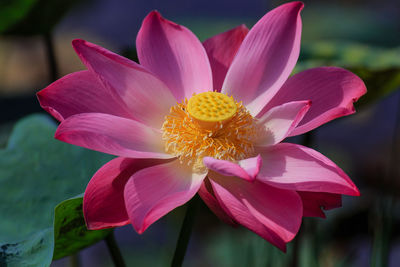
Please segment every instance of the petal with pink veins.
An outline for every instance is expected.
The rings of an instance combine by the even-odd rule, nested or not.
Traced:
[[[160,78],[172,91],[177,101],[180,102],[185,98],[190,98],[193,93],[198,93],[212,90],[212,74],[208,58],[204,48],[196,36],[189,30],[183,26],[179,25],[164,18],[156,11],[152,11],[144,20],[137,37],[136,44],[140,64]]]
[[[90,71],[96,74],[105,87],[122,99],[135,119],[149,126],[156,128],[161,128],[165,115],[169,114],[170,107],[176,104],[175,99],[168,87],[156,77],[140,65],[128,59],[111,52],[101,47],[79,39],[73,41],[73,46],[82,61]]]
[[[325,214],[321,209],[328,210],[336,208],[341,207],[342,203],[340,194],[336,194],[319,192],[313,192],[297,191],[302,200],[303,204],[303,217],[318,217],[325,218]]]
[[[300,49],[301,23],[300,12],[304,5],[300,2],[291,2],[280,6],[269,12],[255,24],[243,41],[229,69],[222,87],[222,92],[226,94],[231,95],[236,99],[243,102],[252,115],[256,116],[276,93],[284,83],[291,73],[297,61]]]
[[[300,123],[292,132],[290,136],[298,135],[309,131],[329,121],[342,116],[353,114],[355,111],[353,103],[366,93],[366,88],[364,82],[354,74],[344,69],[336,67],[320,67],[307,70],[296,74],[289,78],[286,82],[274,97],[267,105],[262,112],[266,112],[273,107],[291,101],[308,100],[312,100],[312,106]]]
[[[125,208],[124,193],[124,187],[130,176],[141,169],[165,162],[165,160],[149,159],[131,159],[119,157],[112,160],[99,169],[91,179],[85,191],[83,202],[83,212],[88,229],[95,230],[126,225],[129,224],[129,218]]]
[[[171,162],[142,169],[131,176],[125,187],[124,193],[126,209],[134,229],[140,234],[144,232],[150,225],[175,208],[184,204],[192,198],[198,191],[207,173],[201,174],[192,173],[191,169],[181,164],[178,159]]]
[[[217,217],[224,222],[234,227],[238,226],[238,224],[231,217],[231,216],[226,213],[220,205],[213,192],[212,187],[208,179],[206,178],[202,184],[198,192],[198,193],[204,202]]]
[[[240,25],[240,26],[214,36],[204,41],[203,44],[207,53],[210,63],[212,71],[213,79],[213,89],[219,92],[221,89],[227,72],[236,53],[249,30],[245,25]]]
[[[263,161],[263,165],[258,175],[257,179],[272,186],[284,189],[300,191],[323,192],[358,196],[359,192],[357,188],[348,176],[334,163],[326,157],[314,150],[303,146],[287,143],[282,143],[263,149],[260,153]]]
[[[256,177],[261,167],[262,161],[260,154],[259,156],[249,158],[242,160],[240,160],[236,163],[229,161],[225,160],[221,160],[210,157],[204,157],[203,162],[205,166],[209,169],[217,172],[225,176],[236,176],[245,180],[249,181],[253,181]]]
[[[298,194],[294,191],[280,189],[272,187],[257,180],[250,182],[234,177],[228,177],[220,175],[216,173],[210,172],[209,176],[215,195],[219,202],[226,212],[232,216],[232,218],[240,224],[251,230],[284,251],[286,250],[286,243],[292,240],[299,230],[302,218],[302,203]]]
[[[111,115],[98,113],[84,113],[72,116],[62,122],[57,129],[55,134],[55,138],[61,141],[101,152],[124,157],[139,158],[172,158],[173,156],[165,153],[164,146],[161,135],[161,131],[147,126],[136,121]]]
[[[277,106],[273,107],[269,111],[259,118],[258,122],[260,126],[263,126],[263,132],[260,136],[256,141],[256,145],[261,146],[269,146],[277,144],[284,140],[298,124],[303,118],[309,109],[311,105],[311,101],[294,101]]]
[[[88,71],[79,71],[65,76],[49,85],[49,86],[37,93],[37,96],[41,106],[43,108],[59,121],[61,121],[73,115],[81,113],[104,113],[127,118],[133,118],[122,100],[107,89],[102,84],[95,75]]]

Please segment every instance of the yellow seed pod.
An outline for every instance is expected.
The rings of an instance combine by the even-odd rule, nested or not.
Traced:
[[[187,109],[190,116],[201,124],[207,126],[211,126],[219,122],[223,123],[230,119],[236,114],[237,110],[237,106],[233,97],[228,97],[227,95],[217,92],[204,92],[193,96],[188,100]]]

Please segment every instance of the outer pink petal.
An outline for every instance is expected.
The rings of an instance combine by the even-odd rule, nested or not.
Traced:
[[[164,162],[163,160],[147,159],[131,159],[119,157],[110,161],[97,171],[90,181],[85,191],[83,202],[83,212],[88,229],[93,230],[120,226],[129,224],[129,219],[125,207],[124,195],[123,193],[125,185],[129,177],[136,172],[142,169]]]
[[[149,127],[136,121],[111,115],[98,113],[85,113],[72,116],[62,122],[59,126],[55,134],[55,138],[65,142],[106,153],[124,157],[139,158],[170,158],[174,156],[164,153],[164,150],[160,131]]]
[[[311,101],[296,101],[280,105],[272,108],[259,119],[259,124],[264,126],[265,133],[256,141],[257,145],[262,146],[269,146],[274,145],[280,142],[287,137],[290,133],[298,124],[303,118],[309,109],[311,105]]]
[[[304,5],[300,2],[292,2],[280,6],[266,14],[250,31],[245,38],[234,59],[229,69],[223,85],[222,92],[233,96],[238,100],[243,102],[249,110],[254,117],[260,112],[268,101],[273,97],[289,76],[293,69],[297,61],[300,49],[301,23],[300,12]]]
[[[252,183],[236,177],[224,177],[214,173],[210,173],[209,176],[215,195],[222,206],[228,214],[234,218],[234,220],[253,231],[285,252],[286,247],[286,243],[293,239],[299,229],[302,218],[302,203],[300,198],[295,191],[284,190],[272,187],[262,183],[256,180]]]
[[[240,26],[220,34],[214,36],[204,41],[203,44],[208,55],[212,71],[213,79],[213,89],[217,91],[221,90],[225,77],[230,65],[240,46],[244,38],[248,32],[248,28],[244,25],[240,25]]]
[[[98,76],[106,88],[118,96],[126,105],[136,120],[155,128],[161,128],[165,115],[169,113],[169,108],[177,103],[167,86],[152,74],[136,63],[130,60],[113,53],[101,47],[82,40],[73,40],[73,46],[79,56],[88,69]]]
[[[250,181],[254,181],[254,180],[258,174],[261,167],[262,162],[260,154],[258,156],[239,161],[236,163],[229,161],[225,160],[221,160],[210,157],[204,157],[203,161],[206,167],[221,174],[225,176],[236,176],[245,180]]]
[[[61,121],[73,115],[81,113],[88,113],[92,112],[101,113],[105,113],[128,118],[134,118],[127,110],[123,101],[117,97],[114,96],[110,91],[106,89],[94,75],[88,71],[80,71],[65,76],[49,85],[49,86],[37,93],[38,98],[41,106],[43,108],[58,120]]]
[[[238,225],[223,209],[218,202],[213,192],[212,187],[208,179],[205,179],[200,188],[198,192],[198,193],[203,200],[206,204],[216,216],[224,222],[234,227]]]
[[[333,119],[354,113],[353,103],[366,93],[366,89],[365,85],[361,79],[352,73],[344,69],[335,67],[321,67],[307,70],[291,76],[274,97],[263,110],[264,113],[269,109],[277,105],[292,101],[305,100],[311,100],[313,104],[303,119],[290,135],[292,136],[304,133],[313,129]]]
[[[325,214],[321,209],[328,210],[335,208],[341,207],[342,203],[340,194],[336,194],[316,192],[307,192],[299,191],[298,193],[302,199],[303,205],[303,217],[318,217],[325,218]]]
[[[177,101],[182,101],[185,97],[190,98],[193,93],[198,93],[212,90],[212,73],[207,55],[201,43],[191,31],[184,27],[167,20],[162,17],[157,11],[152,11],[144,20],[136,40],[138,56],[141,64],[159,77],[172,91]]]
[[[140,234],[144,232],[151,224],[175,208],[184,204],[192,198],[198,191],[206,175],[206,174],[193,174],[190,169],[185,166],[180,164],[178,159],[171,162],[150,167],[137,172],[130,178],[125,187],[124,195],[126,208],[131,222],[136,231]]]
[[[274,146],[269,147],[260,152],[264,164],[257,178],[259,180],[270,185],[284,189],[300,191],[325,192],[338,194],[342,194],[358,196],[359,192],[357,188],[351,180],[339,167],[326,157],[314,150],[309,148],[294,144],[285,143],[281,143]]]

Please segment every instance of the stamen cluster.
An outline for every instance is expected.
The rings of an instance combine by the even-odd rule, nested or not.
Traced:
[[[182,164],[186,164],[192,167],[193,171],[199,173],[207,170],[203,163],[203,158],[207,156],[215,158],[234,162],[254,155],[254,147],[253,143],[257,135],[257,124],[255,120],[241,103],[235,102],[237,111],[229,121],[225,121],[216,122],[215,126],[211,129],[208,127],[202,127],[197,120],[191,117],[187,109],[188,99],[170,108],[170,114],[165,117],[165,121],[162,127],[163,135],[162,137],[165,142],[165,151],[178,157]]]

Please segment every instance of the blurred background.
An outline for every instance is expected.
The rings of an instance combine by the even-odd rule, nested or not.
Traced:
[[[318,66],[337,66],[347,68],[361,77],[366,82],[368,93],[356,104],[357,114],[338,119],[313,131],[309,134],[290,140],[311,146],[330,158],[346,171],[361,191],[362,197],[343,197],[343,208],[326,212],[327,219],[305,218],[299,234],[289,245],[286,255],[251,232],[241,228],[235,229],[220,222],[203,203],[199,208],[184,266],[397,266],[400,261],[400,234],[398,227],[400,220],[399,198],[400,186],[400,47],[400,6],[397,0],[340,0],[324,1],[308,0],[302,13],[303,27],[301,55],[295,72]],[[247,0],[210,0],[196,1],[174,0],[169,1],[153,0],[144,1],[124,0],[0,0],[0,146],[4,157],[10,153],[10,137],[17,122],[28,115],[42,111],[34,94],[56,79],[84,68],[72,49],[71,41],[76,38],[84,39],[136,60],[135,39],[143,18],[152,10],[157,9],[165,17],[191,29],[202,41],[214,35],[244,23],[249,28],[268,11],[287,1]],[[149,228],[143,235],[137,235],[130,225],[116,229],[115,236],[128,266],[165,266],[170,264],[186,206],[175,210]],[[75,255],[55,260],[51,266],[113,266],[103,240]],[[70,194],[70,198],[83,192],[86,184],[96,169],[101,167],[98,163],[77,192]],[[0,266],[6,263],[7,251],[3,246],[0,252]],[[0,191],[7,186],[0,175]],[[9,217],[0,212],[0,220],[7,221]],[[3,241],[0,229],[0,246]],[[8,167],[0,162],[0,168]]]

